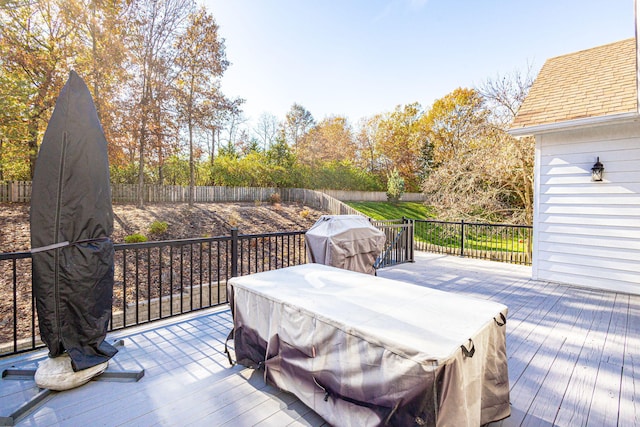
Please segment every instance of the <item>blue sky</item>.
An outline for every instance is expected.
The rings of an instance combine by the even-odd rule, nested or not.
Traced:
[[[282,119],[294,102],[301,104],[318,120],[333,114],[347,116],[354,125],[362,117],[394,110],[396,105],[418,102],[426,107],[458,87],[472,87],[492,78],[519,70],[523,73],[530,64],[535,74],[548,58],[634,37],[634,0],[628,0],[334,0],[203,0],[219,25],[231,64],[222,81],[222,90],[227,96],[245,98],[244,114],[254,122],[264,111]]]

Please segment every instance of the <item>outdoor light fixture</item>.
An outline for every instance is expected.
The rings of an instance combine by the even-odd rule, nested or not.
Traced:
[[[603,174],[604,168],[603,164],[599,161],[599,157],[597,157],[597,160],[591,170],[592,172],[592,181],[597,182],[601,182],[603,179]]]

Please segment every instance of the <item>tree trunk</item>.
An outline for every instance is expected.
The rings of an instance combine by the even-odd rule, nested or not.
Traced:
[[[140,209],[144,207],[144,161],[146,130],[146,117],[143,112],[139,141],[139,156],[138,179],[138,201],[137,205]]]
[[[190,178],[189,183],[188,204],[191,208],[194,204],[195,178],[195,172],[193,150],[193,126],[191,112],[189,112],[188,117],[189,143],[189,162]]]
[[[2,160],[3,154],[3,140],[4,139],[0,138],[0,181],[2,181],[4,180],[3,169],[3,164]]]
[[[29,136],[28,143],[29,167],[30,177],[33,179],[35,169],[35,165],[37,160],[38,148],[38,127],[37,118],[31,118],[28,125],[28,132]]]
[[[215,127],[211,129],[211,154],[209,157],[209,161],[212,167],[215,160],[216,148],[216,129]]]
[[[103,121],[102,120],[102,114],[101,102],[98,83],[99,79],[97,67],[97,57],[98,51],[97,47],[96,30],[96,5],[95,0],[92,4],[92,16],[91,20],[90,33],[92,44],[92,71],[94,83],[94,91],[93,95],[95,102],[96,109],[99,120]]]

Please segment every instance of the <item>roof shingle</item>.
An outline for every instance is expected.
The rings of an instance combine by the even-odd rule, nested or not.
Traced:
[[[635,38],[621,41],[549,59],[544,64],[513,122],[512,129],[516,129],[580,119],[632,112],[638,112],[636,73],[636,47]]]

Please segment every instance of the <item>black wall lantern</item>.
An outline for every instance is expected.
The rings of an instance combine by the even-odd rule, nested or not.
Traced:
[[[599,157],[597,157],[597,160],[591,170],[592,172],[592,181],[597,182],[601,182],[603,179],[603,174],[604,168],[603,164],[599,161]]]

